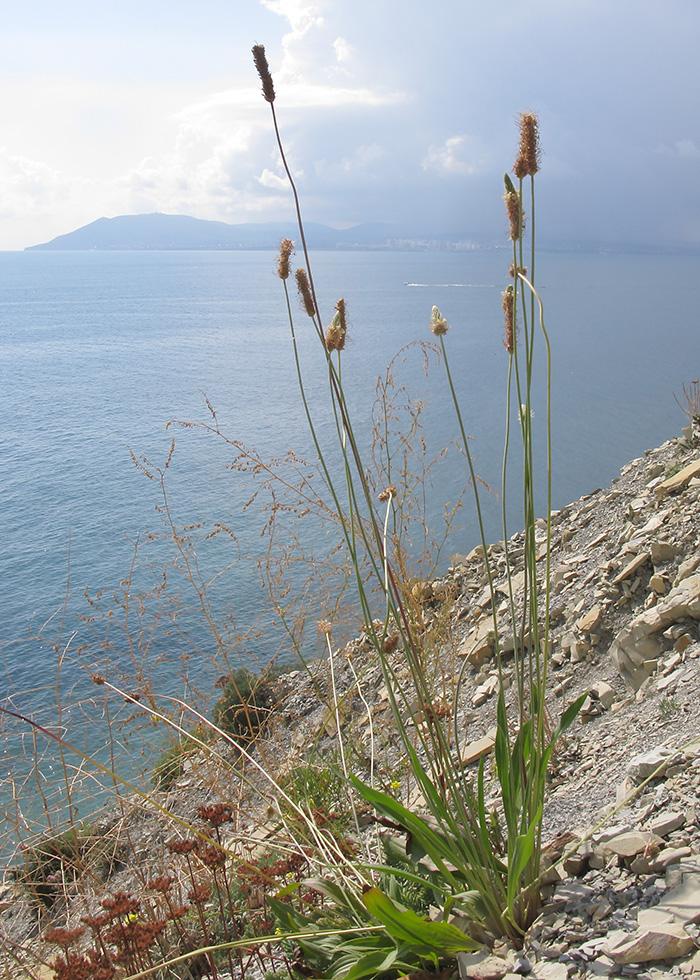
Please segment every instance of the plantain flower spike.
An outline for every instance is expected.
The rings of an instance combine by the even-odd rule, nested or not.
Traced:
[[[524,226],[524,218],[522,210],[520,196],[507,172],[504,176],[505,191],[504,198],[509,224],[509,233],[512,241],[518,241],[521,237]]]
[[[440,312],[437,306],[433,306],[432,309],[430,324],[430,329],[433,334],[438,337],[444,336],[449,329],[446,321]]]
[[[342,297],[336,304],[336,311],[331,323],[326,330],[325,339],[325,345],[328,351],[336,350],[340,351],[344,349],[347,330],[345,308],[345,302]]]
[[[281,242],[278,263],[278,275],[281,280],[288,280],[290,273],[290,260],[293,250],[293,242],[288,238],[284,238]]]
[[[513,354],[515,345],[514,303],[514,290],[512,285],[509,285],[502,295],[505,327],[504,345],[509,354]]]
[[[539,171],[540,157],[538,122],[537,116],[531,112],[525,112],[520,115],[519,123],[520,129],[520,139],[519,152],[513,170],[515,176],[521,179],[527,176],[533,176]]]
[[[314,317],[315,313],[315,308],[307,275],[305,269],[300,268],[295,271],[295,278],[297,283],[298,291],[306,312],[309,317]]]
[[[265,53],[265,49],[263,45],[254,45],[252,50],[255,66],[262,82],[262,89],[265,100],[273,104],[275,100],[275,95],[273,83],[267,60]]]

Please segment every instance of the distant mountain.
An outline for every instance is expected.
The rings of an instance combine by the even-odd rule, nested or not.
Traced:
[[[46,243],[30,246],[28,250],[187,250],[276,249],[282,237],[299,238],[294,222],[247,223],[234,225],[219,221],[203,220],[188,216],[154,213],[138,215],[125,215],[112,218],[103,217],[74,231],[57,237]],[[304,228],[309,246],[323,249],[386,246],[389,239],[397,237],[397,229],[381,223],[359,225],[343,230],[337,230],[323,224],[307,223]]]

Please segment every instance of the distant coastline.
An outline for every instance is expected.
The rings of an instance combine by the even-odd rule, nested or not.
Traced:
[[[102,218],[71,232],[57,237],[48,242],[28,247],[25,251],[44,250],[158,250],[162,251],[185,250],[261,250],[276,249],[283,237],[298,238],[297,227],[292,221],[236,224],[199,219],[190,216],[155,213]],[[471,241],[459,234],[421,235],[384,223],[373,223],[338,229],[323,224],[307,223],[305,229],[309,246],[318,249],[388,249],[428,251],[476,251],[487,247]]]
[[[298,239],[298,229],[293,221],[234,224],[179,215],[156,213],[103,218],[46,242],[27,247],[23,251],[237,251],[276,250],[282,238]],[[305,226],[307,244],[315,250],[430,252],[482,252],[510,248],[502,240],[495,242],[474,241],[465,231],[449,232],[439,230],[426,232],[382,222],[357,225],[342,229],[309,221]],[[675,244],[540,240],[541,251],[589,254],[621,254],[700,255],[700,243],[679,243]]]

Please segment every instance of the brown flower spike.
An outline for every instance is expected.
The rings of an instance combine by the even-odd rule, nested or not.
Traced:
[[[255,66],[262,82],[262,89],[265,100],[273,104],[275,100],[275,95],[273,83],[263,45],[254,45],[252,50]]]
[[[504,345],[509,354],[513,354],[515,343],[514,310],[514,291],[513,286],[509,286],[502,294],[505,325],[505,330]]]
[[[504,174],[504,179],[505,189],[504,198],[509,224],[509,233],[512,241],[518,241],[521,237],[524,226],[524,217],[521,205],[520,196],[508,174]]]
[[[281,280],[288,280],[290,273],[290,260],[293,250],[293,242],[288,238],[284,238],[281,242],[278,263],[278,275]]]
[[[308,278],[305,269],[301,268],[295,272],[295,278],[297,283],[298,291],[303,303],[306,312],[309,317],[314,317],[315,313],[315,308]]]
[[[519,152],[513,170],[515,176],[521,179],[527,176],[533,176],[539,171],[540,156],[538,122],[537,116],[531,112],[525,112],[520,115],[520,139]]]
[[[336,311],[331,323],[326,330],[325,339],[325,345],[328,351],[334,350],[341,351],[344,349],[347,329],[345,309],[345,300],[342,298],[337,301],[335,309]]]

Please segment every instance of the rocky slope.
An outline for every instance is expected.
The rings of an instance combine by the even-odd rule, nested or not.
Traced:
[[[671,441],[626,465],[613,485],[576,501],[552,516],[550,712],[554,719],[576,695],[588,694],[581,715],[556,757],[545,817],[548,861],[546,904],[520,952],[498,944],[491,952],[462,957],[460,977],[498,980],[523,975],[544,980],[615,975],[646,977],[700,976],[700,819],[700,633],[700,449],[692,431]],[[395,782],[411,798],[399,750],[390,735],[388,694],[362,636],[334,657],[335,684],[343,705],[338,715],[328,708],[331,681],[327,662],[281,677],[268,732],[254,750],[254,759],[280,778],[306,763],[311,746],[319,758],[337,751],[336,724],[339,720],[356,769],[367,769],[371,734],[378,780]],[[439,582],[415,584],[426,628],[441,638],[440,654],[431,669],[467,769],[493,748],[497,673],[494,662],[492,609],[482,548],[457,559]],[[279,829],[266,804],[266,782],[253,765],[244,784],[237,771],[196,756],[168,793],[154,794],[160,806],[172,816],[192,821],[198,805],[224,799],[236,804],[230,842],[240,855],[254,855]],[[144,879],[169,869],[166,843],[176,832],[162,811],[129,807],[102,820],[100,832],[119,844],[120,865],[101,887],[110,891],[143,887]],[[508,648],[506,561],[522,589],[522,538],[518,535],[489,548],[500,627]],[[35,912],[8,883],[2,925],[8,943],[27,944],[36,932]],[[65,925],[96,904],[97,892],[83,886],[73,901],[57,907],[53,916]],[[539,522],[538,539],[544,556],[545,521]],[[506,674],[513,675],[512,659],[505,658]]]

